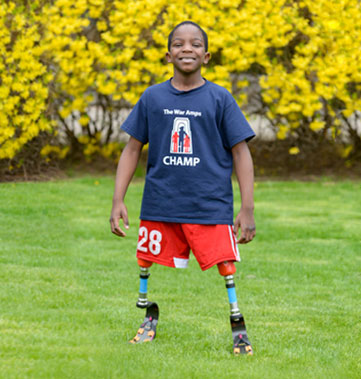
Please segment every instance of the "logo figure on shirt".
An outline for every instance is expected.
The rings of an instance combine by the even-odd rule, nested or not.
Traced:
[[[181,117],[176,117],[174,120],[172,132],[171,136],[171,140],[170,153],[188,154],[193,154],[192,143],[192,138],[189,118]]]

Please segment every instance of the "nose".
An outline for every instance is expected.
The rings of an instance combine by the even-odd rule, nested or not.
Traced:
[[[191,43],[189,41],[187,44],[186,42],[183,46],[183,52],[189,52],[193,51],[193,48]]]

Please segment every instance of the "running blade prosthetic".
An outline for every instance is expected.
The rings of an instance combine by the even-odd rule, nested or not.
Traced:
[[[146,306],[146,315],[143,322],[140,326],[135,337],[128,342],[134,344],[152,341],[156,335],[156,327],[158,322],[159,314],[159,309],[156,303],[149,302]]]
[[[232,315],[230,318],[232,332],[233,342],[233,352],[235,355],[244,354],[249,355],[253,355],[252,347],[247,334],[245,323],[243,316],[241,315]]]

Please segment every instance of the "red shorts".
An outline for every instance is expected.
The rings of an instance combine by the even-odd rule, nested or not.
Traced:
[[[180,268],[187,268],[191,249],[198,262],[203,271],[219,263],[226,261],[240,261],[239,253],[233,229],[231,225],[213,225],[191,224],[150,221],[141,220],[139,231],[139,236],[137,248],[137,257],[166,266]]]

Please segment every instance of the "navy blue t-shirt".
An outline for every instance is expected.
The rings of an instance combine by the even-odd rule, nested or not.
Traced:
[[[237,143],[250,140],[255,135],[231,94],[224,88],[208,81],[203,85],[189,91],[180,91],[174,88],[169,81],[149,87],[143,94],[122,126],[122,129],[135,138],[145,144],[149,142],[147,171],[140,218],[144,220],[186,223],[209,224],[233,224],[233,196],[231,178],[233,163],[231,149]]]

